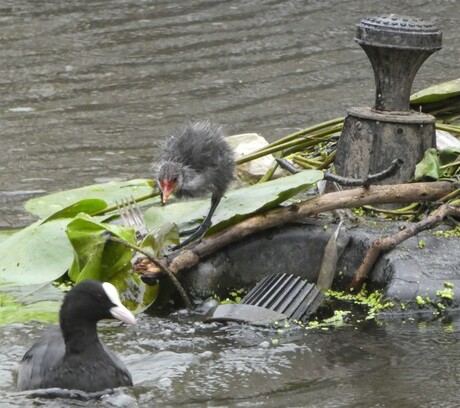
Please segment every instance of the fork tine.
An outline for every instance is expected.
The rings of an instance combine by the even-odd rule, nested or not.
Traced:
[[[131,196],[131,200],[129,204],[129,206],[132,212],[134,220],[136,221],[138,226],[144,226],[145,224],[143,217],[143,215],[140,210],[133,196]]]
[[[122,199],[120,204],[117,200],[115,203],[121,219],[123,224],[129,226],[130,226],[130,221],[127,216],[123,202],[123,199]]]
[[[143,236],[141,237],[145,237],[149,232],[146,225],[143,214],[134,198],[135,197],[132,197],[132,201],[133,205],[132,204],[134,214],[138,215],[137,216],[138,226],[139,233]]]
[[[120,203],[116,202],[117,208],[121,219],[123,224],[127,226],[135,228],[136,235],[139,240],[146,236],[148,233],[144,220],[142,212],[138,206],[136,201],[132,195],[130,199],[126,198],[121,198]]]

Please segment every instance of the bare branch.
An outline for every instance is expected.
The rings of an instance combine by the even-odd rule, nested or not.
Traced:
[[[373,241],[353,280],[349,286],[354,289],[359,289],[381,253],[391,250],[397,245],[422,231],[435,227],[447,216],[460,216],[460,207],[455,207],[448,204],[444,204],[439,207],[430,215],[422,221],[416,223],[410,224],[403,230],[390,237],[380,238]]]
[[[395,159],[388,168],[378,173],[368,175],[365,179],[356,179],[348,178],[329,173],[325,173],[324,179],[332,181],[344,186],[350,187],[357,186],[361,186],[368,187],[372,184],[390,177],[396,173],[403,164],[403,159]]]

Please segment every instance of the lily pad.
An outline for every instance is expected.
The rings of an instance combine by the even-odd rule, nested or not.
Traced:
[[[57,323],[59,310],[63,296],[63,292],[51,284],[39,285],[9,286],[0,286],[0,326],[15,323],[26,323],[32,321],[37,321],[51,323]]]
[[[0,283],[7,283],[23,285],[44,283],[52,281],[63,275],[71,264],[73,256],[73,250],[65,234],[65,229],[70,219],[59,219],[45,223],[38,221],[19,231],[0,243]]]
[[[412,95],[410,99],[410,104],[419,104],[435,102],[441,101],[455,96],[460,95],[460,78],[454,80],[435,85],[424,89]]]
[[[171,223],[167,222],[154,229],[153,231],[144,238],[140,246],[144,249],[150,254],[154,257],[158,257],[162,255],[162,250],[167,247],[173,245],[178,245],[180,241],[179,235],[179,231],[176,224]]]
[[[256,213],[273,208],[297,194],[323,178],[323,172],[318,170],[306,170],[294,175],[234,190],[227,192],[218,207],[212,219],[213,224],[209,231],[211,233],[218,231],[236,223]],[[204,219],[210,207],[210,199],[203,200],[175,202],[165,206],[154,206],[147,210],[144,215],[147,226],[152,230],[162,224],[168,222],[176,223],[182,229],[195,225]]]
[[[19,231],[21,230],[19,229],[10,229],[8,230],[0,230],[0,243],[4,241]]]
[[[13,323],[26,323],[32,321],[37,321],[51,323],[58,323],[58,314],[60,306],[60,302],[54,301],[41,301],[24,305],[14,302],[13,298],[2,296],[0,294],[0,326],[2,326]]]
[[[447,164],[455,160],[459,160],[460,158],[460,147],[449,147],[440,151],[440,157],[442,164]]]
[[[81,213],[85,213],[91,215],[99,212],[107,208],[107,204],[104,200],[98,199],[83,199],[61,210],[54,213],[47,218],[44,222],[49,222],[49,221],[61,218],[72,218]]]
[[[46,218],[66,208],[71,208],[72,205],[85,199],[95,199],[104,200],[108,206],[115,206],[116,201],[120,201],[132,196],[136,199],[153,194],[153,189],[154,181],[146,179],[138,179],[127,181],[114,181],[102,184],[97,184],[55,193],[48,195],[31,199],[25,205],[25,209],[32,214],[42,218]]]

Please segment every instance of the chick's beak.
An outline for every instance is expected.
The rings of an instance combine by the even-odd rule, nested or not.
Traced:
[[[177,188],[177,182],[173,180],[169,179],[164,179],[159,182],[162,193],[162,203],[165,204],[171,194],[174,194]]]

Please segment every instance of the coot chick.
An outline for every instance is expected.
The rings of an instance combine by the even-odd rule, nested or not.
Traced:
[[[206,121],[187,125],[174,131],[167,137],[162,146],[156,162],[156,178],[160,189],[162,202],[164,205],[172,193],[179,198],[196,198],[211,195],[211,207],[203,222],[195,229],[181,231],[181,235],[193,234],[175,248],[182,247],[205,233],[211,224],[211,219],[213,214],[234,176],[235,165],[233,151],[227,142],[220,127]]]
[[[96,325],[99,320],[110,318],[114,318],[130,324],[135,324],[136,320],[132,313],[122,305],[116,288],[111,284],[107,282],[102,283],[94,280],[86,280],[74,286],[65,296],[60,311],[60,327],[54,325],[48,329],[25,354],[22,360],[18,375],[18,390],[26,390],[42,388],[55,388],[74,389],[91,392],[122,386],[133,386],[132,377],[120,359],[110,352],[106,346],[99,340]]]

